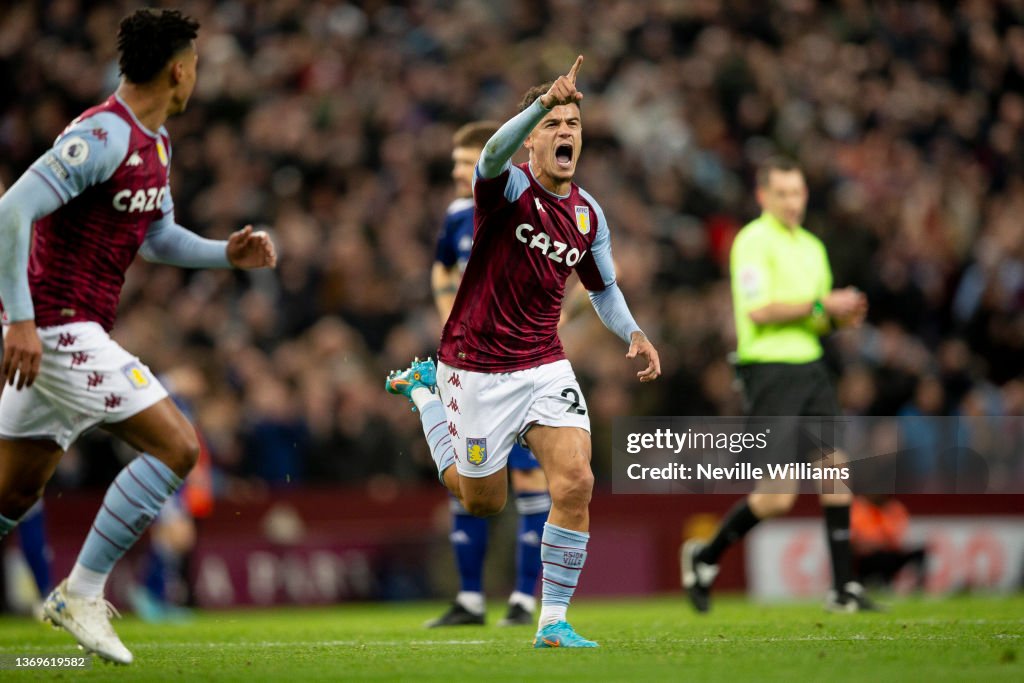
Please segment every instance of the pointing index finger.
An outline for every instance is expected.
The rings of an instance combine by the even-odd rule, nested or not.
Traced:
[[[567,74],[567,78],[575,85],[577,74],[582,63],[583,59],[583,55],[578,55],[573,65]]]

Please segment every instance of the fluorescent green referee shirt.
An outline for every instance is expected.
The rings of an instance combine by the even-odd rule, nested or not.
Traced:
[[[757,325],[750,319],[749,312],[770,303],[795,303],[824,298],[832,290],[832,275],[825,247],[817,237],[800,226],[791,231],[772,215],[766,212],[739,231],[732,247],[730,261],[732,295],[738,342],[737,354],[739,363],[804,363],[816,360],[823,355],[817,330],[810,317],[788,323]]]

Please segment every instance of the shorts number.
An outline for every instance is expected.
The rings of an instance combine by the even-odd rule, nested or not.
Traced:
[[[580,415],[586,415],[586,409],[580,407],[580,396],[577,390],[573,388],[566,388],[561,393],[562,398],[568,398],[571,394],[573,403],[569,407],[566,412],[573,413]]]

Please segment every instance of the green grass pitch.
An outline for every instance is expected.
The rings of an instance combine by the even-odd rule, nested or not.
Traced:
[[[993,598],[918,599],[894,601],[884,614],[831,615],[816,605],[760,605],[736,598],[718,599],[710,615],[696,616],[678,595],[635,601],[582,600],[570,609],[570,618],[581,633],[600,642],[599,650],[532,650],[533,628],[466,627],[426,630],[421,624],[444,608],[440,603],[351,606],[323,609],[290,609],[200,613],[185,625],[149,625],[129,617],[114,624],[136,659],[130,667],[117,667],[96,661],[90,671],[3,671],[4,680],[243,681],[286,680],[296,682],[314,680],[550,681],[848,681],[1024,681],[1024,596]],[[0,655],[74,655],[78,652],[68,635],[22,618],[0,618]],[[494,625],[502,615],[501,605],[491,605],[489,620]]]

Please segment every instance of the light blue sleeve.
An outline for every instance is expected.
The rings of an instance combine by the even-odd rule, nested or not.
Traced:
[[[174,218],[174,207],[169,185],[161,205],[162,217],[151,224],[139,252],[147,261],[189,268],[231,268],[226,252],[227,242],[222,240],[211,240],[203,238],[191,231],[177,224]]]
[[[611,254],[611,241],[609,227],[603,210],[596,200],[587,192],[579,187],[579,192],[591,205],[595,210],[598,227],[594,242],[591,247],[591,252],[602,282],[606,287],[612,285],[616,279],[614,265]]]
[[[5,245],[0,251],[0,297],[9,321],[14,322],[34,319],[34,313],[27,273],[33,222],[53,212],[62,205],[60,198],[49,188],[43,178],[33,173],[25,173],[0,199],[0,244]]]
[[[597,220],[597,233],[590,251],[596,271],[603,288],[593,287],[594,273],[588,274],[577,269],[583,283],[588,288],[591,301],[599,317],[607,328],[629,344],[633,332],[642,331],[634,319],[622,293],[616,282],[614,265],[611,253],[610,231],[603,210],[591,195],[580,189],[580,193],[594,208]]]
[[[91,186],[106,182],[114,173],[127,156],[131,130],[129,124],[116,115],[108,112],[102,112],[81,121],[73,122],[56,140],[53,147],[32,164],[29,171],[43,178],[64,205]]]
[[[481,178],[488,179],[495,178],[510,166],[510,159],[521,146],[532,131],[550,110],[543,107],[538,97],[531,105],[501,126],[487,143],[482,151],[477,167],[477,172]]]
[[[130,133],[129,125],[114,114],[102,113],[82,121],[75,122],[58,137],[53,147],[39,158],[0,199],[0,257],[0,297],[9,320],[13,322],[34,319],[34,313],[27,273],[33,223],[58,209],[90,186],[104,182],[114,173],[126,155]]]
[[[506,171],[510,171],[504,191],[505,198],[509,201],[515,201],[529,186],[529,180],[521,170],[512,167],[511,158],[536,126],[550,110],[543,107],[539,98],[528,107],[501,126],[486,144],[482,152],[474,174],[474,186],[479,181],[486,181],[496,178]]]

